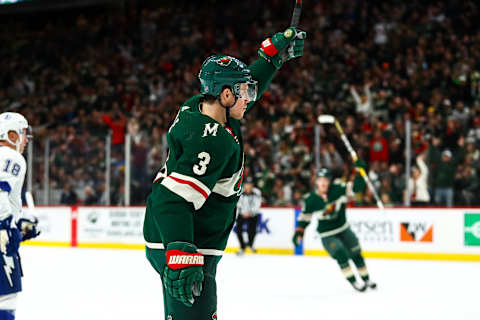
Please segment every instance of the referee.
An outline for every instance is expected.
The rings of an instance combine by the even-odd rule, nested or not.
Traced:
[[[237,209],[238,214],[237,219],[236,231],[240,245],[240,251],[236,254],[240,255],[244,254],[247,245],[245,243],[243,236],[244,225],[247,224],[248,241],[248,245],[254,254],[256,251],[253,246],[254,240],[256,235],[259,216],[258,215],[262,200],[261,191],[253,186],[253,179],[249,177],[245,180],[244,187],[244,192],[241,196],[238,202]]]

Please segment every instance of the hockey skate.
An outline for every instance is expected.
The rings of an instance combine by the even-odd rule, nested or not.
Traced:
[[[356,290],[360,292],[364,292],[367,288],[367,285],[366,284],[362,284],[356,281],[355,282],[351,282],[352,287]]]
[[[375,289],[377,288],[377,284],[374,282],[370,280],[366,280],[368,281],[365,281],[365,286],[370,289]]]
[[[251,252],[251,253],[256,254],[257,252],[256,248],[252,247],[249,247],[249,248]]]

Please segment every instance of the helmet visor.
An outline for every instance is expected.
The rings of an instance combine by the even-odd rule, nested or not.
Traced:
[[[257,95],[258,85],[257,87],[258,82],[254,80],[249,80],[249,81],[241,83],[236,83],[234,86],[234,92],[238,99],[239,98],[244,99],[250,101],[256,101]]]
[[[26,127],[28,128],[23,129],[23,133],[25,134],[28,139],[32,139],[33,137],[33,131],[31,126]]]

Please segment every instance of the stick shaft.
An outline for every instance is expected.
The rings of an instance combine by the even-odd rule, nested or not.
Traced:
[[[341,136],[342,141],[343,141],[354,162],[358,160],[358,156],[344,132],[338,120],[335,120],[335,125]],[[383,210],[384,206],[376,191],[367,174],[363,168],[360,168],[359,172],[362,177],[375,198],[378,207]]]
[[[290,26],[295,28],[298,27],[299,22],[302,8],[302,0],[296,0],[295,5],[292,16]]]
[[[32,195],[28,190],[25,194],[25,195],[27,206],[30,210],[33,210],[35,207],[34,200]]]

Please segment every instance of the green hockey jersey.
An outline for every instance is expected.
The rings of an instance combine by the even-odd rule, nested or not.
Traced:
[[[221,255],[225,247],[235,219],[235,208],[242,190],[242,184],[244,165],[243,142],[240,125],[240,121],[230,118],[230,128],[222,126],[219,122],[200,112],[200,106],[203,96],[197,95],[186,101],[180,109],[167,134],[169,153],[167,161],[154,180],[151,193],[148,198],[144,226],[144,237],[149,248],[162,249],[171,241],[183,241],[195,244],[203,254]],[[249,67],[253,78],[259,82],[259,97],[271,80],[276,69],[263,59],[259,59]],[[249,108],[254,104],[250,103]]]
[[[332,182],[329,187],[326,200],[315,192],[308,193],[304,198],[302,211],[297,220],[298,226],[304,228],[308,226],[315,214],[318,220],[317,230],[321,237],[325,237],[337,234],[343,231],[349,227],[346,217],[347,193],[347,184],[343,182]],[[365,188],[365,182],[357,176],[353,183],[353,192],[362,192]]]

